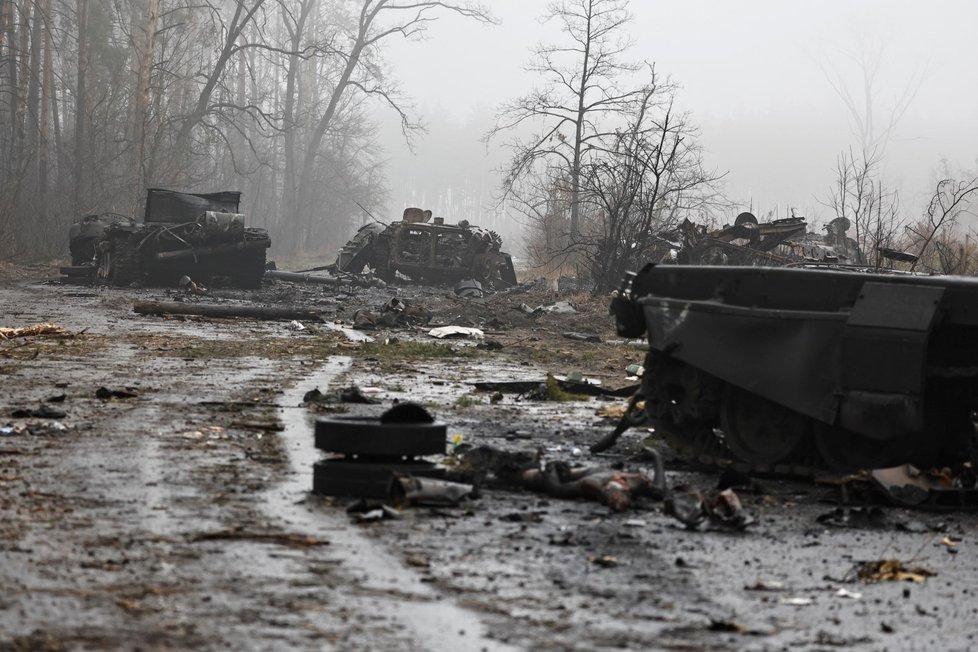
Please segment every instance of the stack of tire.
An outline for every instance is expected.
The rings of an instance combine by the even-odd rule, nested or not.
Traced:
[[[313,469],[313,493],[320,495],[383,499],[390,495],[391,484],[395,473],[427,477],[444,477],[444,468],[423,458],[432,455],[444,455],[446,448],[446,424],[436,422],[422,406],[412,403],[400,403],[378,417],[344,416],[317,419],[315,426],[315,447],[327,453],[327,457],[315,463]]]

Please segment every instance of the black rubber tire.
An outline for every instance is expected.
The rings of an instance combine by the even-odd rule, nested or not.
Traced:
[[[383,462],[342,459],[328,459],[316,462],[313,466],[313,483],[312,492],[318,495],[358,497],[365,498],[384,499],[390,496],[391,483],[394,473],[403,473],[417,476],[443,478],[445,469],[429,462]]]
[[[378,418],[360,417],[333,417],[317,419],[315,427],[315,446],[324,451],[354,455],[407,457],[429,455],[443,455],[446,450],[446,425],[442,423],[382,423]]]

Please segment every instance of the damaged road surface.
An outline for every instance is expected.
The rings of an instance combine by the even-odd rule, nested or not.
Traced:
[[[229,291],[206,302],[267,308],[304,306],[333,326],[308,320],[300,330],[285,320],[134,313],[136,301],[172,301],[173,291],[102,287],[83,294],[68,286],[18,282],[0,286],[0,327],[26,329],[0,341],[0,584],[0,649],[122,649],[565,650],[634,649],[714,650],[972,648],[975,635],[973,588],[978,580],[978,558],[969,552],[978,516],[965,512],[935,513],[884,507],[886,527],[835,527],[818,521],[837,494],[813,483],[763,478],[733,486],[750,528],[687,527],[665,512],[662,492],[638,492],[622,511],[570,491],[589,474],[566,475],[555,493],[482,484],[456,506],[409,506],[380,512],[399,517],[358,521],[346,511],[353,500],[312,495],[316,418],[377,418],[397,402],[418,401],[447,429],[447,458],[430,457],[450,469],[481,446],[549,464],[600,469],[599,482],[657,477],[656,460],[645,447],[660,449],[673,508],[682,512],[693,497],[724,495],[715,472],[690,468],[648,428],[630,428],[609,454],[587,452],[615,423],[603,414],[626,399],[602,393],[574,393],[548,378],[576,374],[625,387],[625,367],[641,361],[645,350],[615,338],[605,303],[575,296],[576,312],[524,313],[518,305],[552,303],[545,289],[517,288],[485,300],[460,300],[451,290],[397,289],[399,300],[427,308],[425,322],[375,328],[370,341],[345,337],[356,310],[378,311],[396,295],[390,289],[300,287],[273,281],[257,292]],[[485,340],[435,340],[427,331],[449,325],[480,328]],[[477,383],[506,383],[534,380],[535,391],[522,393],[475,389]],[[565,338],[564,333],[596,330],[597,342]],[[302,402],[314,388],[331,400]]]

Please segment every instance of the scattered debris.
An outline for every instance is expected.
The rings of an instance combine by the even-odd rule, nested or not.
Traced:
[[[978,509],[978,477],[968,464],[957,474],[946,468],[922,471],[909,463],[900,466],[870,471],[869,476],[878,488],[894,504],[909,507],[924,507],[938,509]]]
[[[36,409],[15,409],[9,414],[13,418],[31,418],[54,419],[62,419],[68,415],[65,411],[48,406],[44,405]]]
[[[737,495],[731,488],[726,490],[704,492],[696,490],[670,492],[664,501],[664,510],[666,514],[674,517],[690,529],[697,529],[706,522],[714,528],[741,531],[754,523],[754,518],[745,512]]]
[[[838,507],[816,517],[817,522],[834,527],[862,529],[883,529],[889,526],[885,512],[878,507],[871,506],[869,507]]]
[[[449,338],[459,338],[484,339],[484,332],[480,329],[472,327],[454,326],[445,326],[431,329],[427,335],[440,339]]]
[[[481,283],[474,279],[463,279],[456,284],[454,288],[455,294],[463,298],[480,298],[484,296],[485,292]]]
[[[456,506],[465,499],[471,497],[473,492],[473,486],[446,480],[416,477],[409,475],[395,473],[391,486],[391,494],[392,502],[397,506],[401,507],[409,505],[420,506]]]
[[[182,290],[191,294],[200,295],[208,294],[208,289],[202,285],[195,282],[187,274],[180,277],[178,283],[178,287]]]
[[[857,579],[867,582],[892,581],[908,581],[918,583],[924,583],[928,577],[936,576],[935,572],[923,567],[907,567],[899,560],[891,559],[860,562],[854,569]]]
[[[599,343],[602,341],[599,335],[575,332],[564,332],[562,337],[572,340],[586,342]]]
[[[355,385],[352,385],[328,394],[323,394],[318,387],[305,393],[303,397],[303,403],[329,404],[334,403],[379,404],[380,400],[367,395],[361,388]]]
[[[856,600],[862,599],[862,593],[850,591],[844,588],[840,588],[833,594],[837,597],[846,598]]]
[[[62,327],[52,323],[39,323],[25,327],[13,327],[15,328],[0,327],[0,339],[4,340],[23,337],[54,335],[55,336],[62,336],[71,335],[70,331]]]
[[[99,399],[106,400],[112,398],[123,399],[138,398],[138,394],[130,389],[120,390],[111,390],[101,385],[95,392],[95,397]]]
[[[598,555],[592,556],[588,559],[591,563],[604,568],[612,568],[618,566],[620,562],[617,557],[607,554],[603,555]]]

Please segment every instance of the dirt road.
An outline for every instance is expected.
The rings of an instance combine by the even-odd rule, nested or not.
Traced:
[[[630,431],[610,454],[596,458],[585,451],[612,425],[594,413],[608,403],[595,398],[574,402],[534,401],[507,394],[495,403],[471,381],[530,379],[574,371],[624,385],[623,368],[642,359],[642,348],[615,339],[604,304],[590,303],[570,314],[522,311],[554,299],[538,292],[467,302],[433,289],[331,290],[267,283],[260,293],[217,291],[205,298],[184,297],[168,290],[96,288],[17,281],[0,286],[0,327],[17,327],[50,321],[71,334],[0,340],[0,649],[336,649],[340,650],[673,649],[968,649],[975,648],[978,559],[972,550],[976,520],[973,515],[913,513],[886,508],[875,529],[835,529],[815,520],[832,507],[832,490],[807,483],[765,479],[741,499],[758,521],[744,532],[687,531],[650,500],[620,515],[597,503],[554,499],[524,491],[488,491],[459,508],[405,509],[402,519],[357,526],[345,512],[346,501],[310,496],[314,410],[301,405],[303,393],[316,387],[325,392],[355,384],[381,399],[382,405],[341,405],[353,413],[377,414],[396,400],[420,400],[464,442],[515,450],[542,449],[547,458],[606,465],[627,461],[642,450],[644,433]],[[320,324],[293,331],[286,322],[162,318],[133,314],[133,301],[151,299],[313,307],[328,319],[352,322],[357,308],[378,314],[395,293],[435,322],[482,326],[503,347],[496,351],[426,341],[422,330],[401,323],[368,332],[374,342],[358,342]],[[936,573],[920,582],[846,582],[856,561],[892,558]],[[715,473],[691,470],[667,455],[669,485],[715,486]],[[602,343],[582,343],[562,336],[565,331],[597,333]]]

